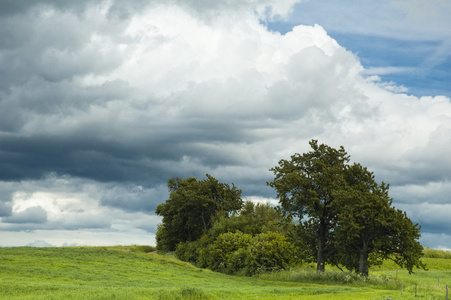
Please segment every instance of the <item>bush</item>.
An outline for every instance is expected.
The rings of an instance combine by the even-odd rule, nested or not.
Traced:
[[[199,266],[208,268],[212,270],[220,271],[233,272],[238,271],[228,268],[228,260],[231,255],[236,251],[242,249],[246,249],[252,241],[252,236],[248,234],[245,234],[239,231],[233,233],[230,232],[219,235],[213,243],[208,246],[203,248],[199,251],[199,255],[198,262]]]
[[[254,237],[248,234],[238,231],[234,233],[230,232],[221,234],[210,244],[204,243],[204,247],[198,242],[188,244],[184,243],[180,244],[177,248],[177,256],[186,261],[194,261],[194,256],[197,255],[197,266],[207,268],[212,270],[230,274],[243,273],[250,276],[260,272],[287,269],[297,261],[296,250],[294,246],[290,243],[284,235],[274,232],[268,232],[260,234]]]
[[[246,275],[252,275],[261,272],[287,269],[297,261],[296,250],[294,246],[290,243],[284,235],[274,232],[268,232],[257,235],[254,239],[252,243],[247,250],[248,254],[246,260]]]
[[[177,245],[175,252],[175,256],[182,261],[194,263],[197,261],[197,254],[196,252],[197,246],[195,242],[182,242]]]
[[[241,248],[236,251],[232,253],[229,257],[227,261],[227,264],[228,272],[233,273],[238,273],[245,269],[246,267],[246,261],[249,254],[248,249],[249,248]]]
[[[428,258],[436,258],[447,259],[451,259],[451,251],[447,250],[435,249],[428,248],[425,248],[423,252],[423,257]]]

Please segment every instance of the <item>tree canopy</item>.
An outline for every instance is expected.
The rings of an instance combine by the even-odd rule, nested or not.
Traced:
[[[180,259],[193,263],[200,267],[232,274],[240,274],[251,275],[266,270],[276,270],[285,269],[299,261],[298,252],[291,240],[286,234],[290,229],[291,221],[283,216],[278,209],[268,204],[257,204],[247,201],[239,211],[229,216],[220,213],[215,219],[213,225],[200,239],[192,242],[178,243],[175,253]]]
[[[343,147],[337,150],[324,144],[318,145],[317,140],[313,140],[309,143],[313,150],[302,155],[298,154],[291,155],[291,160],[283,160],[279,161],[279,165],[271,169],[274,173],[275,177],[273,181],[266,184],[276,189],[280,204],[282,209],[300,219],[304,226],[309,227],[313,222],[317,242],[316,246],[317,260],[317,270],[324,271],[326,260],[334,254],[333,231],[337,218],[337,211],[336,198],[337,192],[343,188],[345,166],[349,158]]]
[[[414,267],[425,267],[420,260],[423,248],[419,242],[420,226],[412,222],[403,211],[395,208],[389,194],[389,185],[383,182],[378,184],[373,173],[358,163],[349,164],[350,157],[343,147],[336,149],[312,139],[310,143],[312,150],[306,153],[292,155],[290,160],[282,160],[271,170],[274,174],[274,180],[266,183],[276,190],[279,203],[277,207],[249,202],[243,203],[240,190],[233,185],[224,184],[207,174],[204,180],[191,177],[184,179],[176,178],[168,179],[169,199],[157,207],[156,213],[163,217],[156,236],[158,250],[174,251],[179,258],[210,269],[230,273],[254,274],[263,270],[273,270],[284,269],[300,261],[316,261],[318,271],[324,271],[326,262],[368,276],[368,267],[389,258],[412,273]]]
[[[393,259],[399,265],[405,267],[411,272],[414,266],[421,266],[419,259],[422,252],[422,247],[418,241],[420,228],[418,224],[413,224],[402,211],[395,209],[392,205],[392,200],[388,195],[389,185],[384,183],[378,184],[374,178],[374,174],[359,164],[355,164],[346,168],[345,177],[347,186],[340,200],[337,226],[335,227],[336,237],[336,247],[341,264],[359,273],[363,276],[368,276],[368,261],[370,254],[373,254],[373,261],[383,258]]]
[[[418,241],[420,227],[409,219],[404,212],[395,209],[392,205],[392,200],[388,195],[388,185],[383,182],[379,184],[375,181],[374,174],[359,164],[348,165],[350,159],[342,146],[338,150],[313,140],[309,143],[313,150],[307,153],[293,155],[290,160],[280,160],[279,165],[269,170],[274,171],[275,179],[267,184],[276,189],[281,207],[290,214],[295,215],[299,220],[298,230],[300,243],[311,248],[310,253],[316,253],[317,271],[324,271],[326,262],[344,266],[349,269],[358,272],[364,276],[368,275],[368,261],[370,256],[393,259],[399,265],[405,267],[411,272],[414,266],[422,266],[420,260],[422,247]]]
[[[242,205],[241,191],[233,185],[221,183],[213,177],[207,174],[205,179],[200,181],[193,177],[184,179],[178,178],[172,178],[168,180],[168,186],[170,193],[169,199],[164,203],[159,205],[156,210],[156,214],[163,217],[162,223],[159,227],[156,236],[158,250],[171,251],[175,250],[178,243],[188,241],[192,241],[196,240],[204,234],[207,230],[211,228],[213,218],[218,212],[222,212],[227,215],[240,209]]]

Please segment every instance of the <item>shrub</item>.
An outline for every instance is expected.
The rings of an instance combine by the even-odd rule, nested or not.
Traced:
[[[197,254],[196,252],[197,246],[195,242],[182,242],[177,245],[175,252],[175,256],[179,259],[188,262],[195,263],[197,259]]]
[[[252,275],[259,272],[272,271],[287,269],[297,261],[296,251],[294,246],[290,243],[284,235],[274,232],[267,232],[258,235],[254,238],[252,243],[247,250],[248,254],[245,262],[247,275]]]
[[[294,246],[290,243],[284,235],[274,232],[268,232],[260,234],[254,237],[248,234],[238,231],[234,233],[230,232],[219,235],[212,244],[203,247],[199,247],[197,263],[198,266],[208,268],[213,270],[231,274],[242,272],[247,275],[251,276],[259,272],[287,269],[297,261],[296,250]],[[187,250],[188,245],[180,244],[180,252],[191,252],[194,250]],[[186,253],[183,258],[188,259]]]
[[[433,249],[426,247],[423,252],[423,257],[428,258],[434,258],[451,259],[451,251],[447,250],[437,249]]]
[[[222,271],[233,272],[237,270],[230,270],[227,265],[229,257],[236,251],[242,249],[246,249],[252,241],[252,236],[248,234],[245,234],[239,231],[233,233],[230,232],[219,235],[213,243],[206,247],[202,248],[199,252],[199,257],[198,262],[199,266],[208,268],[213,270]]]
[[[248,246],[247,248],[241,248],[232,253],[229,257],[227,261],[227,271],[230,273],[238,273],[245,269],[246,265],[246,261],[249,254],[248,250]]]
[[[199,267],[230,274],[242,273],[250,276],[261,272],[287,269],[291,266],[299,261],[297,256],[298,250],[287,239],[283,234],[275,232],[267,232],[259,234],[253,237],[240,231],[223,233],[214,238],[206,234],[197,241],[178,243],[175,254],[179,259],[196,264]]]

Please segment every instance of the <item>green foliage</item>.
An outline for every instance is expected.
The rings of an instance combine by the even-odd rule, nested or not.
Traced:
[[[302,155],[295,153],[290,160],[281,160],[278,165],[270,170],[274,172],[275,177],[273,181],[266,184],[276,189],[279,202],[283,210],[289,214],[302,219],[312,220],[309,225],[315,224],[315,229],[316,243],[315,248],[311,251],[317,253],[317,270],[324,271],[326,260],[334,253],[333,244],[333,230],[337,217],[336,194],[344,187],[344,170],[349,158],[343,147],[337,150],[324,144],[318,145],[317,140],[311,140],[310,145],[313,150]]]
[[[412,223],[405,213],[392,207],[392,200],[388,195],[389,184],[375,182],[373,173],[356,163],[349,165],[349,157],[343,147],[336,149],[312,140],[310,144],[312,151],[291,156],[291,160],[281,160],[277,166],[271,169],[276,177],[268,185],[276,189],[280,207],[274,208],[268,204],[264,205],[247,202],[243,206],[240,197],[241,191],[222,183],[207,174],[207,179],[202,181],[193,178],[168,180],[170,199],[158,206],[156,212],[163,217],[163,223],[159,226],[157,234],[157,249],[167,251],[174,251],[178,258],[212,270],[230,273],[245,272],[248,276],[263,271],[285,269],[297,261],[316,261],[318,271],[325,271],[326,262],[340,268],[344,267],[367,277],[369,267],[378,265],[385,259],[390,259],[411,273],[414,267],[425,267],[420,259],[423,249],[418,240],[420,236],[420,225]]]
[[[177,244],[181,242],[182,236],[183,235],[178,234],[174,234],[175,229],[173,228],[175,227],[168,224],[159,224],[157,227],[156,239],[157,245],[157,249],[160,251],[167,252],[172,251]]]
[[[338,201],[340,209],[338,213],[338,221],[335,228],[336,236],[336,248],[338,252],[338,261],[350,270],[353,270],[365,276],[368,276],[368,271],[369,263],[378,262],[378,257],[385,257],[389,254],[388,249],[391,248],[389,236],[395,234],[397,229],[393,224],[394,210],[391,206],[392,201],[388,196],[388,186],[383,182],[380,186],[374,179],[374,175],[359,164],[355,164],[345,169],[346,188],[338,193]],[[369,260],[370,254],[373,259]]]
[[[247,250],[247,256],[245,260],[245,267],[247,275],[269,271],[284,270],[294,265],[298,260],[295,247],[291,243],[287,241],[286,237],[279,233],[273,232],[268,232],[256,235]]]
[[[230,232],[221,234],[216,238],[214,242],[206,247],[199,250],[199,254],[198,265],[202,267],[208,268],[212,270],[219,271],[225,271],[231,273],[239,270],[230,269],[229,262],[229,257],[236,251],[243,249],[247,249],[252,242],[252,236],[248,234],[245,234],[239,231],[234,233]],[[234,266],[236,266],[236,257],[235,259]]]
[[[290,227],[291,221],[281,214],[279,210],[267,204],[255,204],[250,201],[246,201],[241,209],[230,217],[220,213],[215,220],[212,227],[207,233],[213,238],[215,238],[221,234],[229,232],[235,232],[239,231],[254,236],[258,234],[270,231],[286,233],[290,231]]]
[[[236,189],[234,185],[230,186],[220,182],[211,176],[207,174],[205,180],[199,181],[193,177],[182,179],[168,179],[168,186],[170,193],[170,197],[164,204],[160,204],[156,209],[156,213],[163,217],[162,223],[158,228],[156,236],[158,250],[167,251],[172,251],[176,249],[177,243],[194,241],[201,237],[207,230],[211,228],[213,218],[219,212],[223,212],[226,216],[241,208],[242,204],[241,195],[241,190]]]
[[[296,251],[293,245],[282,234],[274,232],[266,232],[254,236],[237,231],[224,233],[218,236],[211,244],[197,250],[199,254],[197,262],[198,266],[230,274],[240,273],[250,276],[260,272],[286,269],[295,264],[297,261]]]
[[[206,234],[197,240],[192,242],[186,242],[178,244],[175,253],[176,257],[180,259],[197,265],[197,266],[206,268],[207,266],[203,258],[200,258],[201,254],[201,250],[206,248],[210,246],[214,242],[216,237],[212,237],[211,235]]]
[[[245,248],[240,248],[232,253],[230,255],[227,260],[226,264],[226,268],[227,269],[223,270],[230,274],[246,274],[246,268],[248,267],[249,261],[249,246]],[[252,275],[252,273],[248,271],[247,275]]]
[[[284,269],[295,262],[297,258],[294,247],[281,232],[287,232],[290,227],[291,221],[283,216],[278,210],[268,204],[255,204],[251,202],[246,202],[241,210],[229,217],[223,214],[217,216],[211,229],[199,239],[193,242],[185,242],[177,245],[175,253],[178,258],[195,264],[200,267],[231,274],[240,273],[249,275],[266,270]]]
[[[384,241],[386,244],[382,247],[382,251],[386,257],[394,261],[399,266],[407,269],[409,273],[412,273],[414,267],[425,269],[425,264],[420,260],[423,254],[423,248],[418,240],[420,236],[420,228],[419,224],[414,224],[407,216],[405,212],[393,208],[392,216],[389,220],[392,230],[391,234],[385,237]]]
[[[175,256],[179,259],[187,262],[194,263],[198,260],[198,254],[197,252],[199,241],[196,241],[192,242],[182,242],[176,245]]]
[[[426,247],[423,251],[423,257],[428,258],[434,258],[451,259],[451,251],[447,250],[433,249]]]
[[[406,214],[392,207],[392,200],[388,195],[388,184],[376,182],[373,174],[359,164],[348,165],[349,157],[342,147],[337,150],[313,140],[309,143],[313,150],[302,155],[296,154],[292,156],[290,161],[282,160],[272,170],[276,178],[267,184],[276,189],[282,209],[288,214],[294,215],[301,220],[297,228],[298,238],[297,246],[301,249],[308,249],[302,253],[312,258],[316,253],[317,270],[324,271],[326,261],[335,265],[341,265],[368,277],[368,265],[378,264],[382,258],[389,258],[412,273],[413,267],[421,267],[422,247],[418,241],[420,228],[418,224],[413,224]]]
[[[378,184],[374,178],[374,174],[359,164],[355,164],[346,168],[345,175],[347,189],[341,191],[338,197],[340,210],[337,224],[335,228],[336,236],[336,247],[340,263],[346,266],[349,270],[353,270],[368,277],[368,268],[371,263],[378,263],[383,258],[389,258],[396,262],[399,266],[404,267],[410,272],[416,267],[423,266],[420,260],[422,253],[422,247],[418,241],[420,236],[418,224],[413,224],[404,212],[395,209],[392,205],[392,200],[388,195],[388,185],[384,183]]]

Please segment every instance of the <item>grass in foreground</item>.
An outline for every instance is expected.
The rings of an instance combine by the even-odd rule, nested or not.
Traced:
[[[350,297],[354,299],[383,299],[379,296],[386,295],[384,291],[335,285],[304,284],[296,282],[273,281],[251,278],[229,276],[198,268],[169,256],[139,252],[125,252],[118,249],[94,248],[28,248],[0,248],[0,299],[325,299],[346,299]]]
[[[427,272],[418,270],[415,275],[409,276],[406,271],[399,271],[397,282],[394,277],[396,268],[386,265],[372,272],[373,282],[363,282],[359,280],[349,280],[348,275],[337,271],[331,271],[322,278],[316,278],[316,272],[304,270],[264,274],[256,278],[229,276],[198,268],[169,256],[144,253],[151,249],[144,247],[128,247],[46,248],[0,248],[0,299],[381,299],[444,299],[444,288],[451,280],[451,274],[446,270],[451,269],[451,260],[430,258],[425,261],[431,267],[442,267]],[[400,280],[404,282],[404,296],[400,294]],[[414,298],[414,283],[418,284],[418,297]],[[437,276],[440,276],[440,287],[437,286]]]

